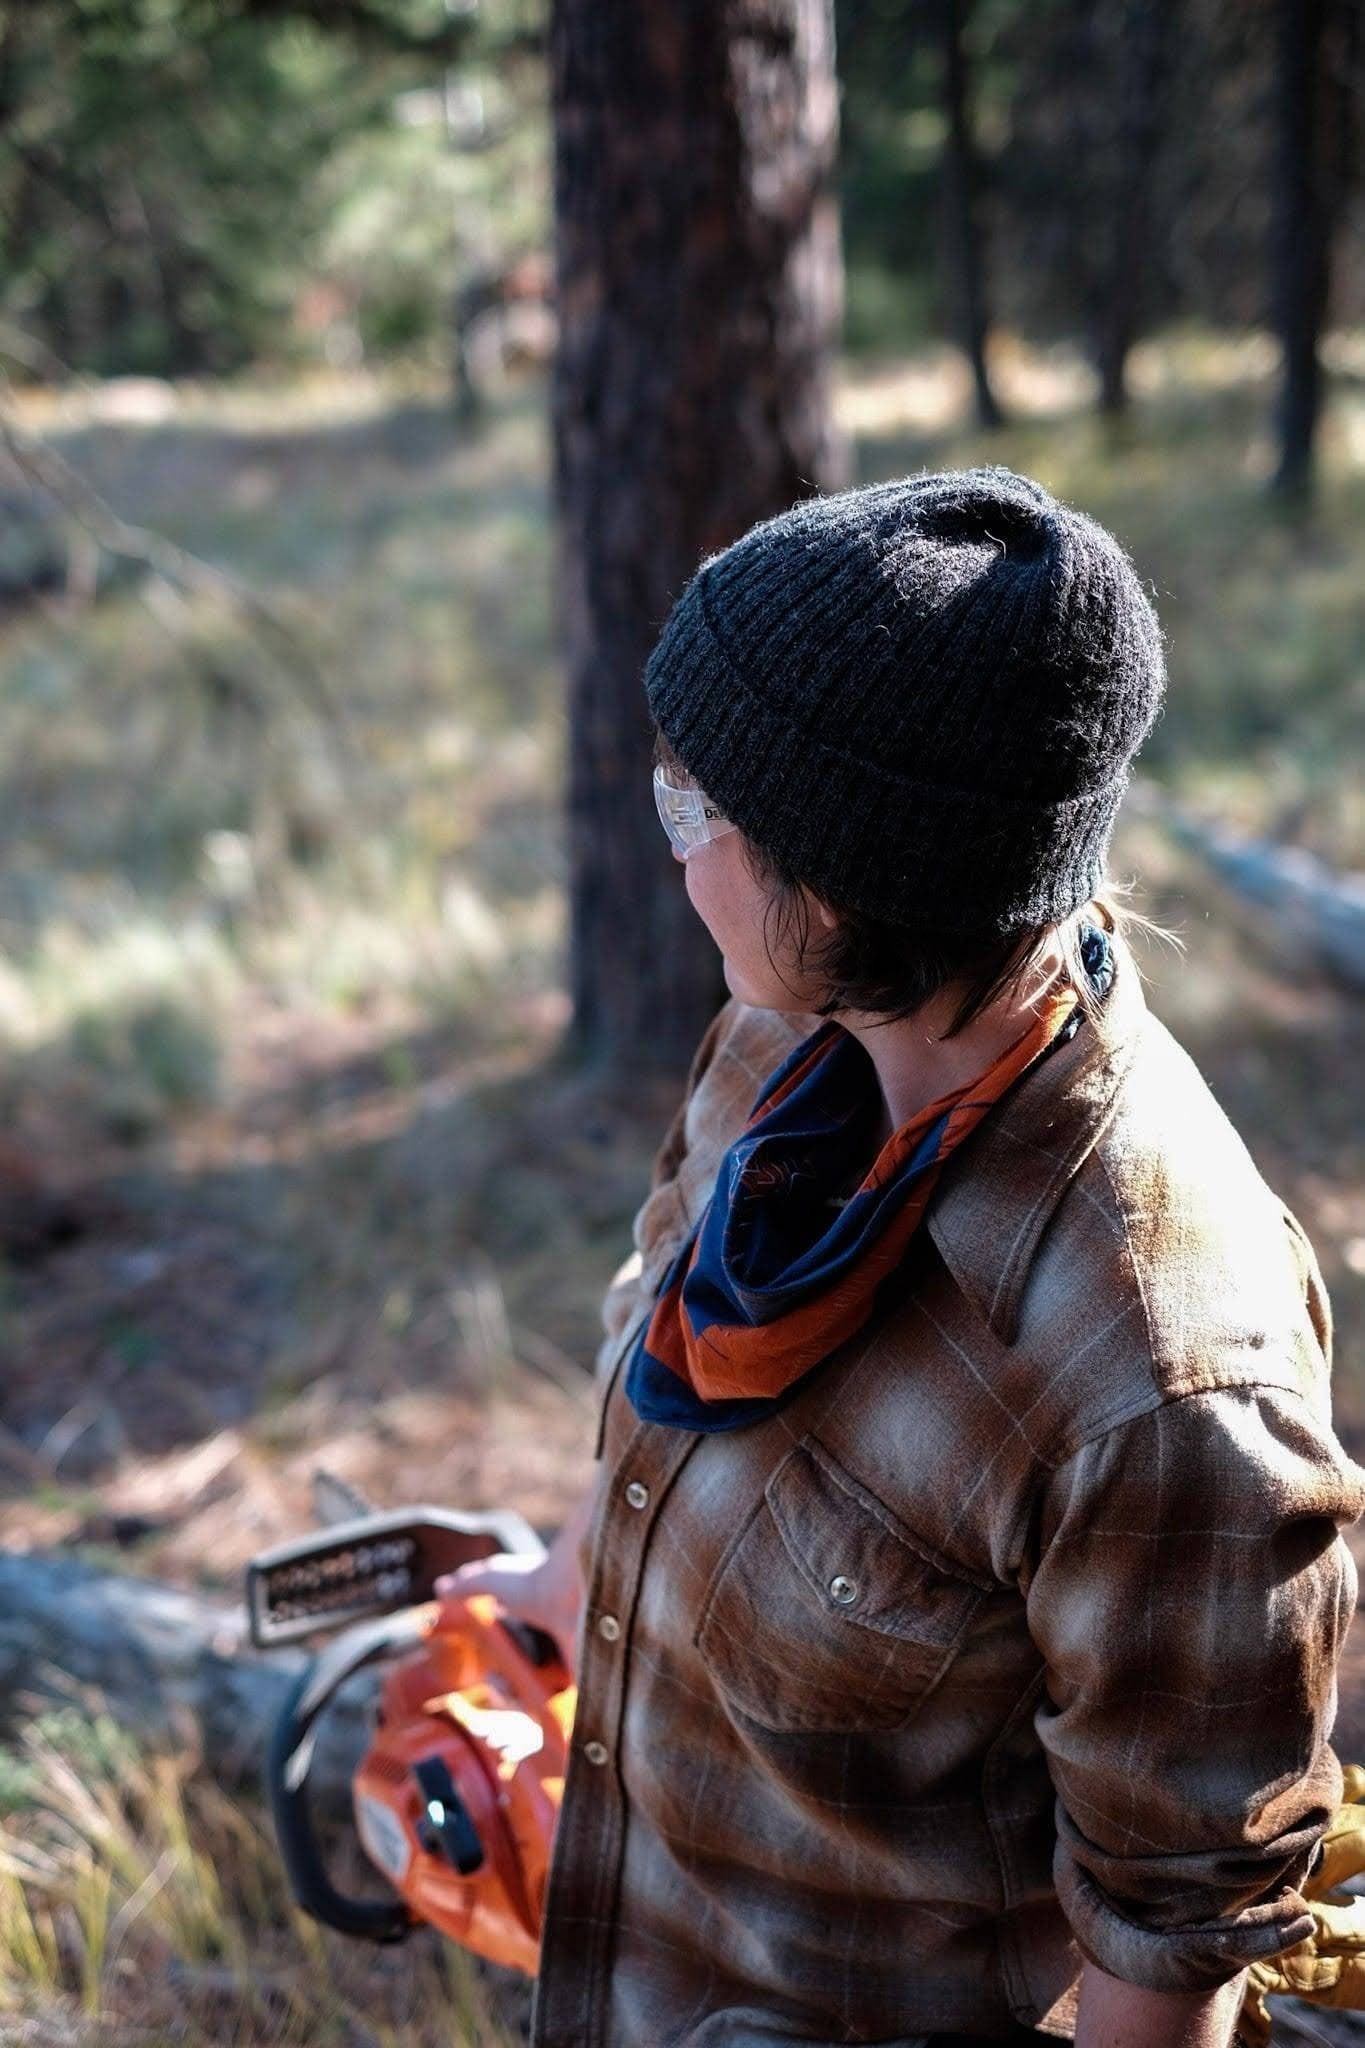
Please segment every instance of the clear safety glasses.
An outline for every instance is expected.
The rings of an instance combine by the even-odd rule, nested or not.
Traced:
[[[671,844],[684,860],[702,846],[736,827],[702,791],[694,787],[681,788],[668,781],[661,763],[655,767],[653,777],[654,794],[660,818]]]

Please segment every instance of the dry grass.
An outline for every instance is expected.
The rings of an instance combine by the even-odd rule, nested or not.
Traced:
[[[7,1759],[0,1790],[10,1815],[0,1826],[0,2009],[6,2042],[24,2041],[23,2022],[44,2027],[43,2039],[76,2048],[333,2048],[510,2048],[524,1996],[510,1978],[493,1989],[463,1950],[421,1934],[397,1951],[366,1950],[327,1933],[292,1906],[270,1836],[255,1811],[219,1791],[185,1756],[140,1754],[87,1701],[71,1712],[34,1718]]]

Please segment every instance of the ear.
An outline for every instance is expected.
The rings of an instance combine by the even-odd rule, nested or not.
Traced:
[[[828,929],[835,929],[839,922],[837,915],[817,896],[811,895],[821,923]]]

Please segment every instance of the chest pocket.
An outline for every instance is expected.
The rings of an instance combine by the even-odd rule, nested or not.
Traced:
[[[770,1477],[762,1497],[721,1558],[704,1597],[693,1643],[721,1693],[750,1719],[778,1732],[886,1730],[904,1725],[947,1669],[990,1586],[985,1579],[972,1579],[934,1554],[808,1435],[797,1444]]]

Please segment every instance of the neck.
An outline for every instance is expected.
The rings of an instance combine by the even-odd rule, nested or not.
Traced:
[[[1037,1020],[1039,996],[1055,982],[1063,958],[1055,943],[1036,963],[1020,987],[999,997],[953,1038],[942,1037],[962,996],[958,989],[944,990],[914,1017],[887,1024],[868,1013],[840,1012],[837,1020],[863,1045],[875,1069],[883,1103],[882,1125],[877,1137],[878,1146],[932,1102],[967,1085],[987,1068]]]

